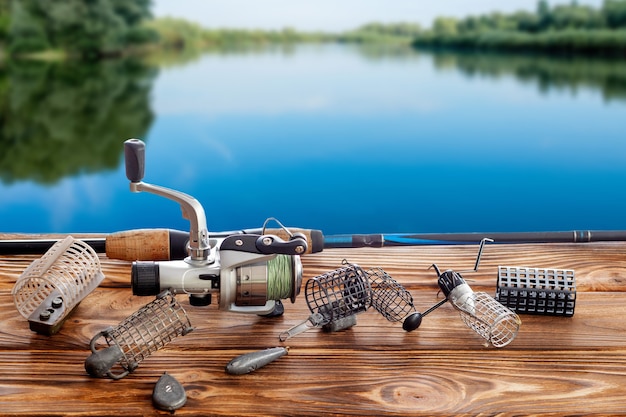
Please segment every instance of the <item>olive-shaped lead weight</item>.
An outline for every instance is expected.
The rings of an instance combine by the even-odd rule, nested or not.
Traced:
[[[403,323],[403,329],[408,332],[412,331],[418,328],[421,324],[423,316],[423,314],[419,312],[415,312],[410,315],[406,317]]]
[[[249,373],[268,364],[285,355],[288,353],[288,348],[282,347],[276,347],[245,354],[239,356],[230,361],[226,367],[226,372],[233,375],[240,375]]]
[[[412,331],[416,329],[421,325],[423,317],[427,315],[448,301],[447,299],[443,299],[423,313],[415,312],[411,314],[406,317],[403,323],[403,329],[408,332]]]

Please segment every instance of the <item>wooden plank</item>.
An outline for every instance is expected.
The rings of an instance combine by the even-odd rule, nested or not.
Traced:
[[[101,258],[106,281],[83,301],[58,334],[46,337],[32,332],[13,304],[11,290],[20,273],[38,256],[9,256],[0,258],[0,414],[15,415],[165,415],[153,408],[150,398],[156,381],[165,370],[179,380],[187,390],[188,402],[176,415],[432,415],[623,414],[626,409],[626,290],[626,246],[623,242],[583,244],[488,245],[478,272],[464,274],[474,289],[494,293],[497,265],[505,265],[575,269],[578,290],[575,316],[568,318],[524,315],[517,338],[503,349],[483,347],[482,339],[464,325],[456,311],[448,303],[424,318],[422,326],[411,334],[403,331],[400,323],[391,323],[372,309],[357,316],[356,327],[331,334],[314,328],[281,344],[277,335],[310,315],[302,294],[294,304],[285,303],[285,316],[271,319],[221,311],[215,305],[194,308],[183,295],[176,296],[187,311],[195,330],[148,357],[134,373],[118,381],[90,377],[84,369],[90,339],[105,327],[114,326],[153,298],[132,296],[129,286],[130,263]],[[476,245],[370,249],[334,249],[303,257],[305,280],[340,266],[343,258],[367,268],[381,267],[411,291],[417,308],[423,311],[440,299],[435,272],[427,268],[434,262],[441,268],[472,269],[477,250]],[[290,354],[253,373],[240,376],[228,375],[223,369],[230,360],[240,354],[280,345],[290,345]]]
[[[357,316],[357,326],[345,332],[328,333],[315,329],[288,340],[290,346],[311,348],[321,345],[339,349],[345,349],[396,350],[412,349],[431,350],[453,347],[457,350],[482,350],[482,340],[464,325],[456,311],[448,304],[425,317],[420,329],[410,333],[403,332],[400,323],[390,323],[372,309]],[[546,351],[551,350],[611,349],[626,346],[626,321],[614,319],[626,316],[626,293],[586,293],[579,299],[575,316],[570,318],[523,315],[520,332],[513,343],[517,349]],[[83,301],[59,334],[49,337],[30,332],[26,319],[18,314],[11,302],[3,302],[0,311],[0,348],[5,349],[87,349],[89,340],[100,331],[117,323],[153,299],[152,297],[133,297],[124,289],[97,290]],[[280,344],[278,337],[281,332],[307,318],[310,313],[302,303],[287,305],[284,317],[269,319],[252,315],[223,312],[214,307],[191,307],[183,296],[179,294],[178,299],[185,308],[195,329],[188,338],[198,342],[198,346],[214,346],[220,349],[259,349]],[[10,301],[10,295],[3,291],[0,295],[3,300]],[[176,340],[186,346],[189,342],[184,337]]]
[[[472,285],[491,293],[495,291],[498,265],[544,268],[575,269],[577,289],[581,291],[626,291],[626,242],[603,242],[590,244],[573,243],[557,244],[515,244],[507,245],[487,244],[484,249],[478,272],[464,272],[463,276],[468,280],[472,279]],[[430,267],[434,262],[441,270],[450,269],[458,271],[469,271],[473,269],[479,245],[459,245],[455,246],[422,246],[410,247],[347,249],[335,249],[302,257],[307,275],[313,276],[318,275],[340,266],[343,258],[364,268],[381,267],[395,279],[408,287],[428,287],[437,288],[437,276]]]
[[[312,415],[332,414],[355,415],[412,415],[422,413],[427,415],[490,414],[533,414],[544,413],[589,415],[593,413],[620,414],[624,412],[624,352],[611,352],[598,359],[585,352],[554,352],[536,357],[508,351],[486,352],[474,356],[452,350],[391,352],[335,351],[313,349],[296,352],[254,373],[242,376],[230,376],[223,371],[223,366],[234,352],[185,351],[188,358],[181,358],[178,352],[160,352],[144,362],[134,374],[118,381],[89,379],[75,362],[73,354],[10,355],[16,368],[26,359],[36,367],[44,364],[50,372],[43,374],[25,369],[4,374],[7,354],[0,355],[4,377],[0,386],[2,411],[7,414],[35,414],[92,413],[98,415],[131,415],[151,413],[150,396],[155,383],[165,369],[185,386],[189,402],[176,414],[233,415]]]

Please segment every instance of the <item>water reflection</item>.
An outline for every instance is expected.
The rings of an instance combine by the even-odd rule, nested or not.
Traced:
[[[150,104],[150,93],[157,73],[156,66],[170,67],[191,64],[202,56],[197,51],[177,55],[171,52],[152,56],[146,64],[131,60],[108,61],[97,65],[80,63],[13,62],[0,69],[0,178],[5,184],[25,179],[49,185],[63,178],[86,172],[98,172],[115,169],[121,162],[120,140],[133,136],[145,138],[154,116]],[[499,77],[512,74],[519,82],[533,84],[543,91],[566,89],[574,92],[583,87],[600,91],[605,100],[624,100],[626,96],[626,65],[623,61],[498,54],[441,52],[433,54],[433,61],[438,71],[456,69],[471,78],[478,76]],[[400,46],[376,45],[361,45],[354,47],[362,57],[369,61],[391,60],[400,62],[415,59],[428,53]],[[217,50],[208,52],[219,56],[237,54],[267,54],[268,48],[248,48],[244,50]],[[296,53],[291,45],[289,48],[271,48],[272,52],[290,55]]]
[[[285,44],[253,44],[231,45],[218,45],[204,49],[191,48],[177,49],[165,49],[154,51],[149,55],[144,58],[144,62],[162,68],[183,67],[194,63],[208,55],[223,57],[232,56],[236,56],[255,55],[260,56],[269,53],[278,53],[282,56],[288,57],[295,54],[298,48],[298,44],[289,43]],[[406,51],[406,47],[402,48]]]
[[[28,180],[44,184],[53,184],[64,178],[81,173],[102,172],[115,169],[121,162],[121,140],[130,136],[144,137],[154,117],[149,100],[152,85],[157,73],[155,69],[132,60],[116,60],[97,64],[26,61],[12,62],[0,70],[0,179],[5,183]]]
[[[147,181],[190,193],[205,205],[211,231],[259,226],[271,215],[288,224],[322,229],[327,233],[491,231],[623,228],[626,196],[619,192],[625,179],[624,108],[626,63],[524,56],[437,54],[394,45],[319,45],[272,47],[156,55],[142,62],[110,61],[95,67],[35,62],[15,63],[0,69],[0,179],[0,230],[41,232],[112,231],[143,227],[169,227],[185,230],[188,226],[176,205],[165,199],[129,192],[123,166],[123,140],[136,136],[147,142]],[[520,196],[529,196],[538,201],[551,201],[555,194],[575,198],[575,204],[519,204]],[[581,91],[585,94],[540,94],[536,91]],[[348,194],[355,204],[334,204]],[[455,204],[439,204],[439,199],[455,199]],[[382,204],[360,204],[367,197]]]
[[[513,75],[519,82],[536,85],[540,91],[545,92],[552,90],[564,90],[575,92],[582,88],[589,88],[600,92],[605,100],[626,100],[626,64],[623,60],[597,59],[591,59],[584,57],[554,57],[513,54],[489,53],[459,53],[442,52],[434,54],[434,61],[437,69],[441,70],[448,69],[458,70],[469,77],[484,76],[495,78],[507,75]]]

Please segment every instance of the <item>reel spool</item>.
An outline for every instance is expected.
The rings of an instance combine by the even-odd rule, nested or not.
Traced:
[[[141,308],[123,321],[114,328],[109,328],[95,335],[90,342],[91,355],[85,360],[85,369],[92,377],[103,377],[107,376],[113,379],[120,379],[134,371],[143,360],[172,341],[179,336],[183,336],[191,332],[193,328],[185,311],[170,291],[166,290],[159,294],[156,299]],[[102,337],[108,346],[102,349],[97,349],[96,344]],[[118,364],[122,369],[121,373],[113,373],[112,368]]]
[[[98,286],[104,278],[98,256],[94,250],[86,243],[68,236],[64,239],[57,242],[40,258],[34,261],[20,276],[13,287],[12,292],[15,305],[20,314],[29,321],[30,329],[41,334],[51,335],[59,331],[63,323],[82,300]]]
[[[250,259],[242,263],[238,258],[239,253],[222,250],[221,255],[222,263],[219,280],[219,307],[223,310],[254,313],[265,315],[270,311],[274,315],[281,315],[284,308],[280,300],[289,299],[293,304],[302,286],[302,265],[300,257],[280,254],[264,256],[257,261]],[[191,295],[190,300],[194,299],[192,291],[186,291]],[[267,307],[275,304],[277,308],[271,309]]]

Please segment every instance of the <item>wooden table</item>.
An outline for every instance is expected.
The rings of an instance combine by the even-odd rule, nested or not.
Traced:
[[[92,378],[83,370],[90,339],[105,327],[114,326],[154,298],[133,296],[129,287],[130,262],[101,258],[105,281],[83,301],[58,334],[50,336],[35,334],[14,307],[11,290],[18,277],[37,256],[0,256],[0,413],[11,415],[136,415],[169,414],[154,408],[150,399],[155,383],[165,370],[183,384],[188,397],[187,405],[176,411],[176,415],[462,415],[592,414],[613,415],[626,413],[626,242],[576,244],[486,245],[479,271],[463,274],[474,290],[494,294],[498,265],[575,269],[577,294],[575,315],[571,318],[521,315],[522,324],[515,341],[503,348],[484,347],[482,339],[465,326],[449,302],[425,318],[420,329],[409,333],[371,309],[357,316],[357,326],[331,334],[314,328],[281,344],[277,335],[310,315],[302,294],[293,305],[287,301],[285,315],[271,319],[251,315],[222,312],[215,305],[194,308],[182,294],[176,297],[186,309],[196,330],[177,339],[142,362],[135,372],[120,380]],[[340,267],[343,259],[367,268],[380,267],[411,291],[418,310],[423,311],[440,299],[435,272],[428,267],[435,262],[443,269],[467,270],[472,268],[478,245],[464,246],[431,246],[373,249],[333,249],[302,257],[305,280]],[[226,374],[224,365],[240,354],[286,344],[291,348],[288,355],[253,373],[237,376]]]

